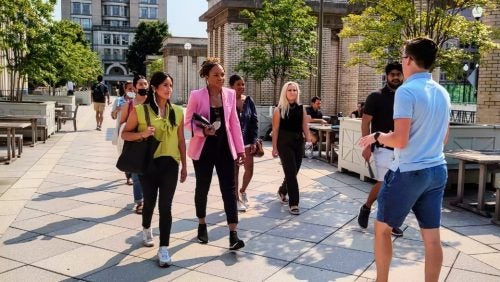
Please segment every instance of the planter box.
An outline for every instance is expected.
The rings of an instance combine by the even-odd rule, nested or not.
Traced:
[[[264,137],[266,133],[271,126],[272,122],[272,115],[274,108],[274,106],[262,106],[256,105],[256,107],[258,118],[258,129],[259,131],[258,136],[260,137]]]
[[[47,135],[48,136],[52,135],[56,130],[55,115],[55,101],[47,101],[45,102],[18,102],[14,103],[10,102],[0,102],[0,115],[40,115],[47,117],[43,119],[38,119],[38,125],[46,125]],[[21,133],[25,136],[31,138],[31,128],[26,129],[18,132]],[[37,136],[42,136],[38,131]]]
[[[500,149],[500,125],[451,125],[448,141],[444,148],[444,151],[464,149],[487,150]],[[361,181],[370,176],[368,170],[366,163],[361,154],[362,150],[357,143],[361,136],[361,119],[356,119],[345,118],[340,122],[339,155],[338,167],[339,171],[348,170],[359,174]],[[458,160],[446,158],[448,168],[452,170],[457,169]],[[475,171],[467,171],[466,179],[477,179]],[[376,168],[372,161],[372,168]]]
[[[91,97],[90,90],[87,90],[83,91],[74,91],[74,95],[76,100],[76,104],[83,105],[90,105],[91,103]]]
[[[23,101],[36,101],[40,102],[49,101],[53,101],[60,104],[64,104],[64,110],[68,111],[72,111],[74,110],[76,105],[75,102],[75,96],[58,96],[38,95],[27,95],[23,96]]]

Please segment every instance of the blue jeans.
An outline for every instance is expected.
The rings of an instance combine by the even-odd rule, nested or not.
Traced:
[[[440,227],[442,200],[447,178],[447,168],[445,164],[437,166],[415,171],[402,172],[389,170],[386,175],[377,199],[378,203],[378,207],[377,220],[386,223],[392,227],[400,227],[403,223],[410,210],[413,210],[419,224],[420,228],[431,229]]]
[[[131,177],[133,181],[133,186],[134,202],[137,203],[142,203],[143,201],[143,193],[141,184],[139,179],[139,175],[135,173],[133,173],[132,172]]]

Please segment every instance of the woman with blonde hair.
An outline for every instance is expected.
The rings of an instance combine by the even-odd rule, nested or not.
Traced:
[[[298,83],[289,81],[285,83],[281,91],[280,97],[278,105],[274,110],[272,121],[272,133],[273,157],[279,157],[282,165],[285,176],[284,181],[277,192],[278,198],[282,204],[288,203],[290,213],[294,215],[300,214],[299,203],[299,190],[297,178],[297,174],[300,168],[304,151],[304,135],[307,142],[311,142],[310,135],[308,128],[308,116],[303,105],[299,104],[300,89]],[[289,197],[287,200],[287,193]]]

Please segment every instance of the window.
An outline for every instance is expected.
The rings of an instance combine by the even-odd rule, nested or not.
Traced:
[[[157,0],[140,0],[140,4],[153,4],[153,5],[157,4]]]
[[[104,44],[111,44],[111,35],[109,34],[104,34],[103,36],[103,40]]]
[[[91,15],[91,4],[89,3],[82,3],[82,14],[87,15]]]
[[[82,18],[81,21],[81,26],[85,29],[90,29],[91,27],[91,20],[88,18]]]
[[[72,5],[72,14],[81,14],[81,7],[80,2],[73,2]]]
[[[183,63],[183,56],[178,56],[178,63]]]
[[[114,16],[120,16],[120,7],[118,6],[111,6],[112,11],[111,15]]]
[[[113,34],[113,45],[120,45],[120,35],[116,34]]]
[[[140,7],[140,14],[139,18],[144,19],[156,19],[158,18],[157,13],[158,8],[154,7]]]
[[[123,45],[128,46],[129,44],[129,35],[122,35],[122,40],[121,45]]]
[[[92,41],[92,34],[90,33],[85,33],[86,38],[89,43],[92,43],[93,39]]]

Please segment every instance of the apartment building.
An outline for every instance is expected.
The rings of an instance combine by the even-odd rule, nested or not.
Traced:
[[[133,75],[126,66],[126,56],[129,45],[134,41],[135,31],[138,25],[142,21],[147,21],[158,20],[167,22],[167,0],[62,0],[61,5],[61,15],[63,19],[69,19],[81,25],[92,47],[100,56],[104,72],[104,79],[108,85],[113,85],[118,82],[132,79]]]

